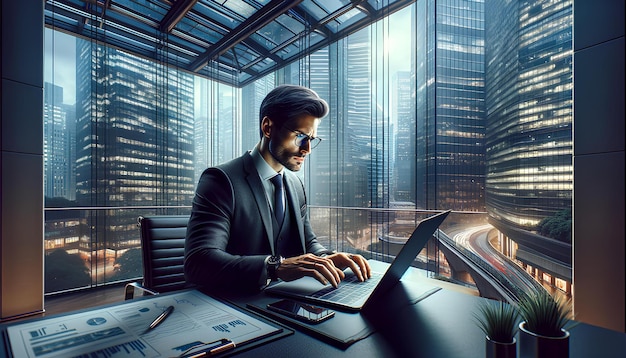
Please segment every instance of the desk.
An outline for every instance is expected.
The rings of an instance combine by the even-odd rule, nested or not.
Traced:
[[[473,314],[482,298],[443,288],[415,304],[396,302],[401,296],[411,296],[414,285],[432,285],[434,281],[410,270],[399,285],[394,288],[390,301],[376,311],[378,316],[367,320],[373,325],[374,333],[344,349],[323,342],[296,329],[295,333],[238,353],[236,357],[317,357],[329,358],[336,357],[409,357],[480,358],[485,357],[485,337],[474,321]],[[582,323],[570,328],[570,357],[623,357],[626,350],[626,334]],[[230,301],[240,307],[245,307],[250,303],[261,305],[277,299],[262,293],[256,295],[228,297]],[[5,340],[0,348],[0,356],[6,351]],[[4,333],[8,324],[2,324],[0,327]],[[116,306],[128,304],[127,302],[108,306]]]
[[[374,318],[375,333],[364,339],[354,343],[344,350],[319,341],[296,330],[296,334],[283,338],[268,345],[256,348],[242,354],[241,357],[325,357],[400,357],[485,358],[485,334],[478,328],[473,316],[479,304],[484,298],[443,288],[413,305],[404,305],[397,301],[398,297],[379,309],[387,315],[386,319]],[[582,323],[578,323],[570,329],[570,358],[609,357],[622,358],[626,357],[626,334]],[[405,290],[410,297],[411,287],[423,285],[432,285],[435,280],[429,279],[418,273],[419,270],[411,268],[403,278],[399,286],[394,287],[394,296],[404,296],[396,291]],[[261,305],[276,299],[262,294],[234,301],[240,306],[247,302],[256,302]]]
[[[481,298],[446,289],[442,289],[412,306],[394,311],[391,304],[385,310],[390,313],[389,320],[390,324],[378,329],[374,334],[353,344],[344,350],[323,343],[300,332],[269,344],[243,353],[240,357],[322,357],[326,358],[337,357],[400,357],[485,358],[485,336],[473,321],[472,312]],[[570,329],[570,358],[604,357],[624,358],[626,350],[626,334],[581,323]]]

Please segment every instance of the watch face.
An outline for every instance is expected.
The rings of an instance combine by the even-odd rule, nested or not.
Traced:
[[[278,256],[271,256],[268,261],[269,264],[273,265],[277,265],[281,263],[282,261],[282,257]]]
[[[267,262],[267,269],[268,277],[272,280],[277,280],[277,276],[276,272],[283,260],[283,258],[279,256],[270,256],[270,257]]]

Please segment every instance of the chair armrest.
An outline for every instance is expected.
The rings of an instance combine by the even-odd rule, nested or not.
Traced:
[[[143,292],[144,295],[158,295],[159,293],[143,286],[140,283],[136,282],[132,282],[125,285],[125,296],[124,300],[134,299],[134,295],[135,289],[138,289]]]

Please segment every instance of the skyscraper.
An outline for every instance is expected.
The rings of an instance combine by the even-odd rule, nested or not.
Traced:
[[[195,78],[196,86],[196,90],[199,100],[194,111],[194,156],[193,160],[194,166],[194,182],[198,181],[203,171],[210,165],[212,156],[211,144],[214,133],[210,132],[209,118],[212,114],[212,107],[209,103],[209,98],[213,96],[209,94],[209,81],[199,77]]]
[[[489,112],[487,123],[488,136],[487,147],[488,170],[487,183],[489,215],[501,222],[521,228],[535,226],[542,219],[571,206],[572,176],[571,156],[572,146],[572,21],[571,1],[547,1],[513,2],[509,4],[492,3],[488,9],[489,17],[504,20],[491,23],[487,33],[492,51],[487,61],[488,82],[487,101]]]
[[[242,150],[251,150],[257,144],[260,139],[260,133],[259,110],[261,103],[264,98],[276,85],[275,76],[271,74],[246,86],[241,89],[242,102],[241,103],[241,142]],[[244,153],[242,152],[236,155],[238,156]]]
[[[393,192],[394,201],[401,202],[411,202],[415,205],[415,167],[416,163],[415,158],[415,117],[412,111],[414,107],[411,98],[411,81],[412,79],[410,71],[400,71],[396,73],[397,115],[397,126],[394,173],[395,184]]]
[[[414,61],[416,80],[416,137],[417,185],[416,202],[419,209],[448,209],[470,211],[485,211],[484,195],[485,161],[484,147],[485,125],[485,105],[484,101],[485,79],[484,61],[485,57],[484,0],[449,1],[445,0],[423,0],[417,2],[418,30],[415,34],[416,48]]]
[[[519,244],[515,257],[519,260],[554,276],[571,282],[571,242],[548,239],[536,234],[537,226],[543,219],[571,209],[573,184],[572,151],[572,92],[573,88],[572,65],[572,0],[548,1],[536,0],[507,2],[491,1],[486,8],[486,18],[499,20],[489,22],[486,32],[488,48],[486,61],[487,77],[486,103],[488,108],[486,149],[487,161],[486,202],[490,222],[504,235]]]
[[[63,88],[59,86],[46,82],[44,86],[44,139],[43,143],[44,153],[44,192],[46,198],[59,198],[70,199],[74,196],[71,194],[72,186],[72,163],[68,160],[70,151],[74,143],[70,127],[73,123],[69,118],[72,113],[67,107],[63,105]]]
[[[199,103],[196,103],[194,126],[194,165],[195,171],[193,183],[197,183],[203,171],[210,166],[219,164],[241,154],[241,142],[240,137],[245,137],[244,133],[239,133],[234,131],[239,123],[234,116],[234,109],[237,105],[238,91],[229,86],[213,82],[203,78],[196,77],[196,93]]]
[[[109,208],[89,212],[84,224],[89,232],[84,235],[93,239],[84,246],[93,252],[117,251],[138,246],[137,216],[146,214],[146,209],[132,210],[132,206],[176,206],[190,203],[195,188],[193,158],[194,125],[193,120],[193,79],[192,75],[91,42],[77,40],[77,199],[78,205]]]
[[[336,71],[336,61],[331,61],[330,56],[331,48],[336,49],[335,44],[312,53],[304,63],[305,71],[309,80],[308,87],[317,92],[320,97],[326,100],[331,108],[331,112],[320,124],[317,135],[323,139],[322,143],[311,153],[307,160],[304,174],[307,181],[307,192],[310,203],[314,205],[337,205],[337,198],[331,189],[336,183],[338,161],[333,156],[337,154],[331,149],[336,141],[334,129],[337,125],[336,113],[330,91],[331,85],[331,71]]]

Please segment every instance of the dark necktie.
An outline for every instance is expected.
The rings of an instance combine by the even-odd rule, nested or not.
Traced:
[[[282,175],[278,174],[270,179],[275,188],[274,195],[274,213],[276,218],[279,225],[282,224],[285,212],[284,203],[284,197],[283,199],[284,193],[283,186]]]

